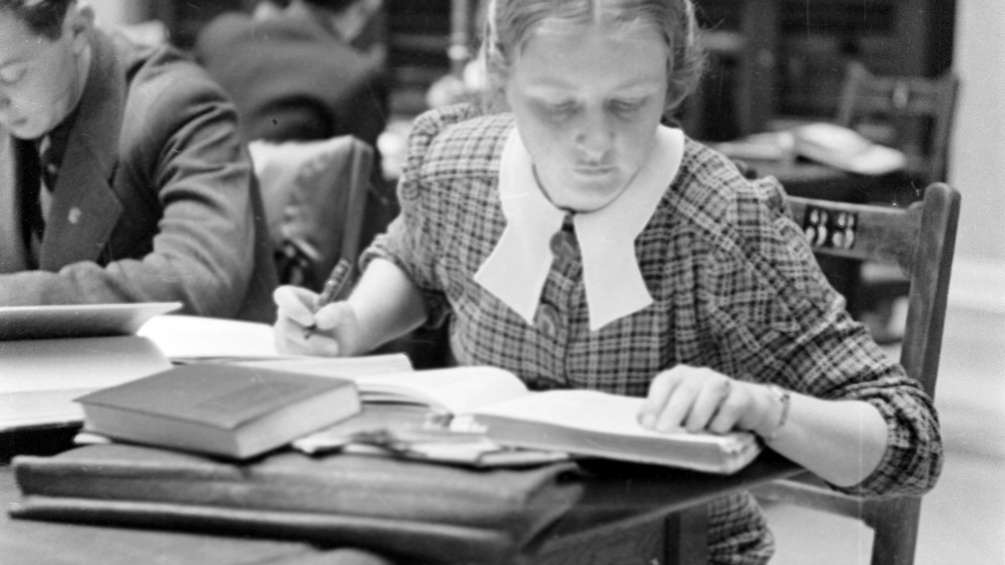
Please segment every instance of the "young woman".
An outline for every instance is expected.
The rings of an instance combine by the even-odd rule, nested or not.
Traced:
[[[350,298],[311,313],[312,294],[288,287],[278,289],[277,343],[282,350],[328,355],[358,355],[424,324],[449,323],[450,351],[456,363],[497,365],[513,371],[535,388],[581,387],[649,398],[639,416],[642,425],[666,432],[742,429],[757,433],[775,450],[807,467],[841,490],[865,496],[921,493],[934,486],[942,461],[938,421],[930,400],[845,312],[843,299],[826,283],[796,225],[785,215],[782,188],[772,180],[748,182],[727,159],[661,123],[696,84],[701,68],[691,0],[496,0],[492,5],[483,49],[489,78],[508,110],[490,114],[461,105],[426,113],[415,122],[399,193],[402,213],[362,256],[365,272]],[[773,541],[752,498],[744,492],[713,503],[709,518],[709,550],[714,563],[765,563],[773,551]],[[314,323],[322,330],[305,340],[303,328]]]

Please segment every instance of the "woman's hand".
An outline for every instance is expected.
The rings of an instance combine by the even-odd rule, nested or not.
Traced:
[[[686,430],[690,432],[707,431],[718,433],[725,433],[736,429],[752,431],[764,437],[772,433],[779,420],[781,413],[780,403],[766,386],[734,380],[711,369],[679,365],[657,375],[650,385],[648,396],[639,414],[639,422],[643,427],[663,432]]]
[[[318,295],[307,289],[294,286],[281,286],[275,290],[273,297],[278,307],[277,320],[274,325],[274,337],[277,350],[282,353],[303,354],[325,356],[345,356],[354,354],[354,346],[359,340],[359,322],[353,309],[348,302],[341,301],[326,305],[314,313],[313,308]],[[307,330],[314,325],[313,331]]]

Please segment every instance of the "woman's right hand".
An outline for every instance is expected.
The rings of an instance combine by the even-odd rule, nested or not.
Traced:
[[[278,308],[274,331],[275,344],[278,352],[301,355],[336,356],[347,356],[353,354],[354,346],[359,340],[359,322],[353,309],[348,302],[342,301],[329,304],[314,312],[313,307],[317,299],[317,293],[301,287],[285,285],[275,289],[273,296]],[[316,326],[312,332],[307,329],[312,326]]]

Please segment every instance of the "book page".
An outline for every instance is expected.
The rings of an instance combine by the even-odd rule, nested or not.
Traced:
[[[144,303],[87,304],[83,305],[55,305],[0,307],[0,340],[43,339],[74,337],[90,337],[135,334],[142,325],[152,318],[164,313],[176,310],[183,306],[180,302],[150,302]]]
[[[646,429],[638,423],[637,416],[644,402],[643,398],[617,395],[591,390],[552,390],[546,392],[532,393],[524,397],[485,406],[470,412],[476,418],[481,414],[506,417],[519,420],[550,424],[611,435],[657,438],[667,438],[669,434]],[[704,443],[708,442],[727,443],[735,440],[729,435],[682,433],[673,434],[674,441]]]
[[[376,374],[397,373],[412,371],[413,367],[408,356],[402,353],[383,354],[359,356],[355,357],[297,357],[285,359],[275,359],[244,361],[235,363],[242,366],[298,372],[317,376],[350,378]]]
[[[408,402],[425,404],[435,409],[453,414],[467,411],[486,404],[526,395],[528,391],[525,385],[513,374],[502,369],[491,367],[454,367],[450,368],[426,370],[403,373],[362,376],[354,379],[365,402]]]
[[[153,318],[141,327],[137,333],[152,340],[168,358],[175,360],[193,360],[233,358],[271,358],[280,356],[275,347],[272,326],[263,323],[183,315],[167,315]]]
[[[168,369],[172,365],[152,341],[139,336],[111,336],[103,337],[36,340],[0,341],[0,430],[37,425],[72,423],[82,421],[83,412],[73,399],[97,389],[116,385]]]
[[[906,158],[903,153],[893,148],[874,143],[854,130],[826,122],[817,122],[800,127],[795,132],[795,151],[808,158],[836,168],[864,175],[881,175],[901,169],[906,165]]]

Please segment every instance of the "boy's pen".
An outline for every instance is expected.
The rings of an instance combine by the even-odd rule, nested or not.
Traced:
[[[349,260],[342,258],[338,262],[333,269],[315,303],[314,313],[324,306],[334,301],[348,281],[352,266]],[[316,323],[313,323],[304,329],[304,340],[308,339],[317,329]]]

